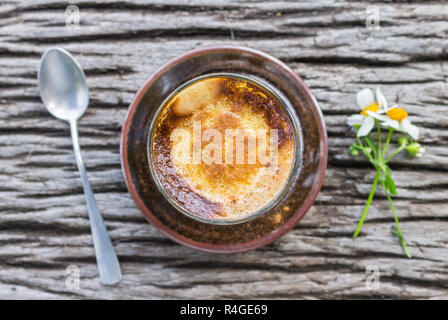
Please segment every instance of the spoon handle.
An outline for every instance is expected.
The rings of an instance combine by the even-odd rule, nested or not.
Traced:
[[[78,139],[78,130],[76,120],[70,122],[69,120],[74,152],[78,168],[81,175],[84,192],[87,204],[92,235],[96,257],[98,267],[101,281],[105,285],[113,285],[117,283],[121,280],[121,272],[119,262],[109,236],[107,230],[93,194],[87,175],[85,167],[81,156],[80,147]]]

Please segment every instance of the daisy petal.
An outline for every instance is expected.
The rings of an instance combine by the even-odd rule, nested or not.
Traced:
[[[351,116],[347,119],[347,123],[350,127],[351,126],[358,124],[362,124],[364,120],[364,116],[360,114],[355,114]]]
[[[374,126],[374,118],[370,116],[366,116],[360,128],[357,133],[357,136],[360,137],[367,136],[373,128]]]
[[[416,156],[417,158],[421,157],[426,150],[424,150],[426,149],[422,147],[420,150],[420,151]]]
[[[386,115],[379,114],[368,111],[367,112],[371,117],[376,118],[376,119],[381,121],[383,126],[384,125],[389,126],[395,129],[398,129],[399,127],[399,122],[396,120],[391,119],[391,118]]]
[[[399,127],[399,123],[398,121],[389,119],[389,120],[383,122],[383,126],[384,125],[388,127],[390,127],[394,129],[398,129]]]
[[[385,120],[384,125],[385,125],[394,129],[398,129],[399,127],[399,122],[396,120],[392,120],[390,119],[386,121]]]
[[[385,120],[390,118],[384,115],[380,114],[378,114],[378,113],[367,110],[366,113],[371,116],[379,120],[385,121]]]
[[[356,100],[357,103],[360,108],[363,109],[375,103],[376,103],[375,97],[373,91],[367,88],[365,88],[357,93]]]
[[[419,136],[419,128],[411,123],[410,121],[411,120],[405,119],[401,121],[400,124],[399,130],[410,135],[414,140],[417,140]]]
[[[387,100],[386,100],[385,96],[384,96],[379,88],[377,88],[376,91],[376,97],[379,104],[380,110],[384,110],[388,108]]]
[[[375,113],[380,114],[384,114],[388,112],[389,111],[394,108],[398,108],[397,104],[392,106],[384,109],[380,109]]]

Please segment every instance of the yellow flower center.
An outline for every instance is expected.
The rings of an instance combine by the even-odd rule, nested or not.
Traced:
[[[392,119],[394,120],[401,121],[407,118],[408,114],[403,108],[393,108],[388,111],[387,110],[387,115]]]
[[[375,104],[372,104],[365,108],[361,111],[361,114],[365,116],[368,116],[367,111],[376,112],[377,112],[379,108],[379,104],[377,103],[373,103]]]

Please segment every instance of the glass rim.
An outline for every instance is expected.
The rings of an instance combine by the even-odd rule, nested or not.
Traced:
[[[266,81],[253,75],[247,75],[229,72],[220,72],[216,73],[208,73],[189,80],[179,86],[169,94],[157,108],[151,121],[148,133],[147,146],[147,154],[150,171],[154,182],[157,188],[170,205],[172,205],[176,210],[190,218],[203,223],[215,225],[233,225],[248,222],[260,217],[274,209],[285,197],[293,185],[300,171],[303,150],[301,129],[299,120],[293,107],[286,97],[277,89]],[[187,210],[169,195],[161,183],[152,156],[152,144],[154,129],[160,114],[163,109],[172,97],[193,83],[211,77],[228,77],[246,80],[260,87],[265,90],[277,100],[286,113],[294,133],[294,160],[288,178],[278,193],[266,204],[261,208],[241,218],[233,219],[207,219]]]

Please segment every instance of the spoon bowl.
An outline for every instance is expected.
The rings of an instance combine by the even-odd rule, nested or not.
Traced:
[[[89,92],[86,81],[85,75],[80,66],[67,51],[59,48],[52,48],[45,52],[41,59],[40,66],[38,72],[38,81],[41,97],[49,112],[57,118],[67,121],[79,119],[85,112],[89,103]]]

